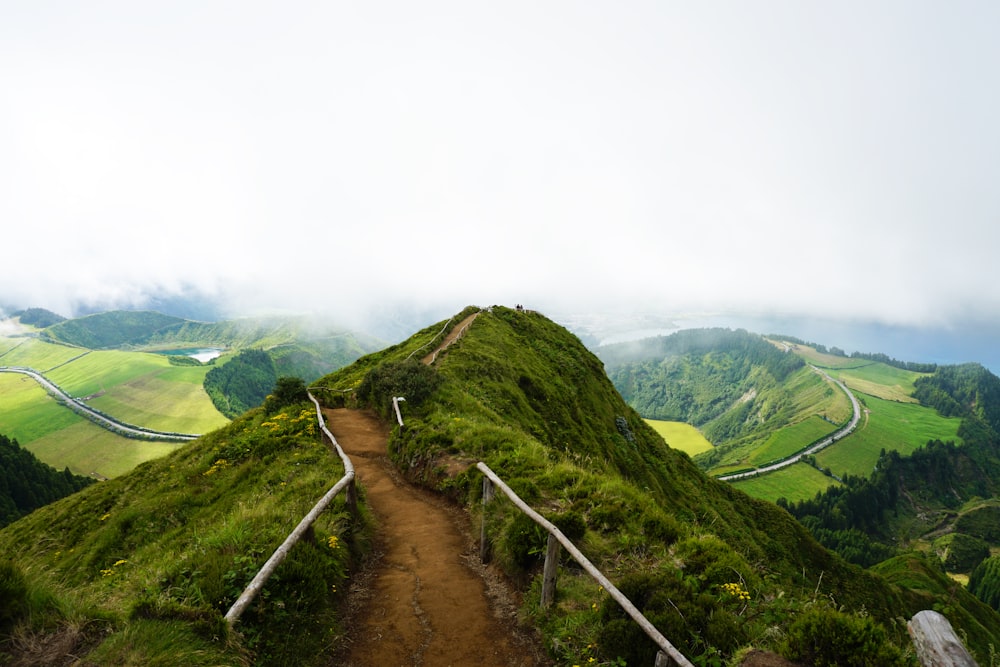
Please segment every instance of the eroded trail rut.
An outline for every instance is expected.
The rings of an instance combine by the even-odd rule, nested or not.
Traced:
[[[433,495],[402,480],[388,460],[386,451],[387,433],[372,413],[346,409],[324,409],[331,432],[352,460],[370,508],[378,521],[378,562],[368,581],[364,604],[354,606],[356,617],[351,623],[350,644],[342,663],[353,666],[464,666],[468,665],[525,667],[547,662],[540,659],[538,647],[513,630],[513,611],[488,594],[488,585],[476,568],[472,543],[459,527],[461,514]]]

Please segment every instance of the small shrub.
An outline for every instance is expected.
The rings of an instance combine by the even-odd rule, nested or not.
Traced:
[[[781,651],[788,659],[815,667],[891,667],[912,665],[899,648],[891,643],[884,628],[869,617],[858,616],[839,611],[829,607],[815,606],[810,608],[788,627],[785,650]]]

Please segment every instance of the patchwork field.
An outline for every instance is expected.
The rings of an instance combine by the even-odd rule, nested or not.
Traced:
[[[791,503],[812,498],[819,492],[825,491],[830,485],[840,485],[837,481],[805,463],[797,463],[777,472],[743,480],[732,482],[733,486],[752,496],[774,502],[783,497]]]
[[[225,425],[229,421],[216,410],[203,387],[204,377],[211,366],[172,366],[166,356],[140,352],[112,351],[93,351],[21,337],[0,339],[0,365],[29,367],[38,370],[72,396],[86,400],[92,407],[126,423],[162,431],[189,433],[206,433]],[[44,461],[57,468],[69,467],[73,472],[113,477],[177,448],[179,444],[133,440],[111,433],[93,424],[55,401],[33,380],[23,375],[0,373],[0,432],[13,438]]]
[[[961,422],[961,418],[944,418],[933,409],[913,403],[900,403],[858,393],[858,397],[862,402],[865,413],[859,426],[854,434],[817,454],[817,462],[840,476],[847,474],[868,476],[872,472],[882,449],[899,451],[902,455],[909,454],[932,439],[960,442],[957,432]]]

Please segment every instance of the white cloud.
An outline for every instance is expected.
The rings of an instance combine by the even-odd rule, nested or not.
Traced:
[[[941,8],[935,3],[841,3],[830,7],[777,2],[766,10],[741,3],[694,5],[571,3],[368,3],[350,8],[258,2],[238,5],[181,2],[160,6],[50,2],[7,8],[0,24],[0,214],[5,223],[0,302],[70,312],[86,304],[139,305],[151,294],[202,290],[240,309],[314,309],[316,286],[325,288],[322,307],[355,314],[396,300],[459,307],[468,303],[533,302],[580,309],[635,303],[637,308],[770,310],[925,323],[969,316],[1000,319],[1000,291],[990,269],[1000,230],[995,184],[1000,173],[999,103],[988,73],[1000,50],[992,36],[999,10],[977,2]]]

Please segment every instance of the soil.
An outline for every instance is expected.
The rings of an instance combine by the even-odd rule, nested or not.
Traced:
[[[372,412],[347,409],[326,409],[329,428],[352,461],[366,501],[377,522],[376,554],[366,571],[352,579],[345,645],[332,664],[352,666],[478,666],[521,667],[550,664],[535,635],[517,623],[517,604],[497,574],[479,564],[478,542],[471,534],[469,516],[448,501],[403,480],[387,457],[387,431]]]

